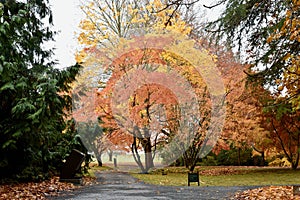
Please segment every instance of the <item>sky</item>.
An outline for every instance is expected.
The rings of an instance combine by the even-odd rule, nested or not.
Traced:
[[[79,6],[80,4],[80,0],[50,0],[51,10],[52,8],[53,16],[54,30],[59,32],[55,37],[55,42],[51,46],[57,49],[54,51],[55,55],[54,58],[58,60],[59,65],[56,67],[63,68],[75,64],[75,54],[77,47],[77,41],[75,32],[79,32],[78,27],[80,20],[84,18],[84,16],[81,11]]]
[[[50,0],[50,3],[53,14],[54,30],[59,32],[55,38],[55,42],[47,45],[55,48],[54,55],[55,53],[54,57],[58,62],[57,68],[62,68],[70,66],[75,64],[75,53],[78,48],[78,45],[75,33],[80,31],[78,28],[80,21],[85,17],[80,8],[81,2],[87,2],[84,0]],[[211,10],[207,9],[207,15],[209,19],[216,19],[217,13],[221,12],[219,8]],[[209,5],[216,0],[201,0],[199,3],[200,7],[202,4]]]

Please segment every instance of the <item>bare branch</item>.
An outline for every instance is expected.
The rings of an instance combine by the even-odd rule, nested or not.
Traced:
[[[209,9],[210,9],[214,8],[218,6],[219,6],[225,2],[224,0],[222,1],[221,1],[215,4],[210,6],[204,5],[202,6]]]

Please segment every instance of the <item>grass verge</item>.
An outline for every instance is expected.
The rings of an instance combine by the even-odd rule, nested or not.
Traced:
[[[261,168],[257,167],[249,167],[251,168],[243,167],[202,167],[197,169],[200,174],[200,186],[248,186],[252,185],[256,186],[261,185],[300,185],[300,170],[293,170],[285,168],[269,168],[265,167]],[[164,170],[168,171],[167,175],[162,175],[161,170],[152,171],[148,174],[131,173],[131,175],[140,180],[146,183],[158,185],[187,186],[187,171],[183,168],[168,168]],[[197,183],[191,183],[191,185],[197,185]]]

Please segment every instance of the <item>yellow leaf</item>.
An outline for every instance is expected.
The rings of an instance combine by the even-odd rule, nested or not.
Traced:
[[[284,88],[282,85],[277,88],[278,91],[282,91]]]
[[[267,43],[271,43],[273,40],[273,36],[275,35],[270,35],[267,39]]]
[[[283,59],[284,61],[288,60],[291,56],[291,54],[289,53],[286,55],[285,56]]]

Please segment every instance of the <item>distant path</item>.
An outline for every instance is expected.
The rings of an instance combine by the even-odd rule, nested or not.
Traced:
[[[181,199],[197,200],[202,199],[207,200],[214,199],[218,200],[223,199],[229,199],[237,192],[243,190],[251,189],[256,187],[247,186],[227,187],[212,186],[206,187],[171,186],[160,186],[147,184],[140,182],[136,179],[129,175],[128,173],[112,171],[103,171],[96,174],[99,184],[94,185],[81,188],[71,193],[68,193],[68,196],[55,197],[49,198],[55,200],[123,200],[168,200],[166,199],[175,200],[183,200]]]

